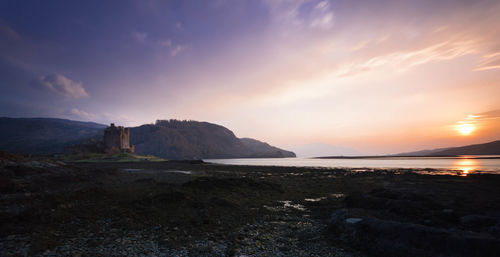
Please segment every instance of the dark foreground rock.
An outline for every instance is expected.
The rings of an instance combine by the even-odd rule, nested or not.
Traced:
[[[218,165],[199,162],[149,162],[65,163],[45,158],[29,158],[25,156],[0,155],[0,256],[402,256],[465,256],[488,256],[498,251],[500,200],[500,177],[483,175],[466,177],[417,175],[411,170],[333,169]]]
[[[500,251],[500,240],[497,230],[500,223],[500,216],[498,210],[498,205],[489,206],[491,200],[497,196],[483,194],[484,200],[477,199],[479,195],[479,189],[458,191],[451,185],[446,186],[449,191],[438,193],[435,189],[443,191],[444,187],[438,188],[427,187],[424,185],[403,187],[400,185],[377,188],[367,192],[353,192],[344,199],[345,208],[335,211],[331,216],[329,228],[329,236],[334,240],[340,240],[345,244],[357,249],[361,249],[369,255],[382,256],[497,256]],[[418,180],[406,181],[415,184]],[[473,184],[469,186],[479,186]]]
[[[418,224],[392,221],[368,217],[351,216],[348,209],[344,209],[333,212],[329,229],[333,236],[341,239],[357,248],[361,249],[375,256],[497,256],[500,251],[500,240],[488,234],[452,229],[435,228]]]

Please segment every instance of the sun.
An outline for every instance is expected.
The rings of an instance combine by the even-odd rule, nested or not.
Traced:
[[[460,133],[461,135],[465,136],[469,135],[475,130],[475,126],[473,124],[467,123],[463,123],[465,124],[461,124],[457,125],[457,129]]]

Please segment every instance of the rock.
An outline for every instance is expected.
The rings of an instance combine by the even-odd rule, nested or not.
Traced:
[[[500,238],[500,221],[498,221],[495,225],[489,228],[488,232],[494,236],[498,238]]]
[[[348,224],[355,224],[363,220],[362,218],[348,218],[344,221]]]
[[[447,214],[451,214],[455,211],[452,209],[443,209],[442,212]]]
[[[363,249],[371,255],[380,256],[490,256],[496,256],[500,249],[500,240],[493,237],[477,233],[465,231],[437,228],[417,224],[384,220],[370,217],[358,218],[350,217],[349,210],[342,209],[333,213],[330,222],[329,233],[333,234],[332,239],[336,240],[340,240],[357,248]]]
[[[332,226],[336,226],[341,227],[339,226],[344,226],[344,222],[346,219],[348,215],[348,210],[346,209],[340,209],[332,213],[330,220],[330,225]]]
[[[473,228],[482,228],[494,225],[497,221],[495,218],[487,216],[481,215],[465,215],[467,216],[462,216],[460,219],[460,223],[465,226]]]
[[[290,250],[290,248],[286,246],[280,246],[279,249],[281,252],[289,252]]]

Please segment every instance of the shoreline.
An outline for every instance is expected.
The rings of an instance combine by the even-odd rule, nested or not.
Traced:
[[[425,155],[420,156],[416,155],[407,155],[409,156],[401,155],[388,155],[380,156],[335,156],[313,157],[309,158],[316,159],[500,159],[500,156],[482,155]]]
[[[500,159],[488,157],[484,157],[473,159],[465,157],[455,158],[423,158],[419,157],[411,158],[394,158],[377,158],[369,159],[355,158],[347,159],[343,158],[331,159],[302,158],[286,159],[208,159],[204,161],[218,164],[237,165],[268,166],[301,167],[314,168],[323,167],[321,168],[360,169],[409,169],[424,170],[457,171],[464,171],[468,172],[475,171],[479,173],[487,172],[500,174]]]

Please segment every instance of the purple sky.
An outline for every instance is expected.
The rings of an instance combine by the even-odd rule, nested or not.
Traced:
[[[115,1],[36,1],[4,0],[0,2],[0,116],[19,117],[56,117],[133,126],[169,118],[202,120],[221,124],[231,129],[240,137],[250,137],[293,150],[309,144],[331,145],[354,149],[365,154],[384,154],[417,149],[459,145],[500,139],[500,1],[343,1],[303,0],[269,0],[159,1],[153,0]],[[474,128],[470,135],[459,132],[461,124],[472,124]]]

